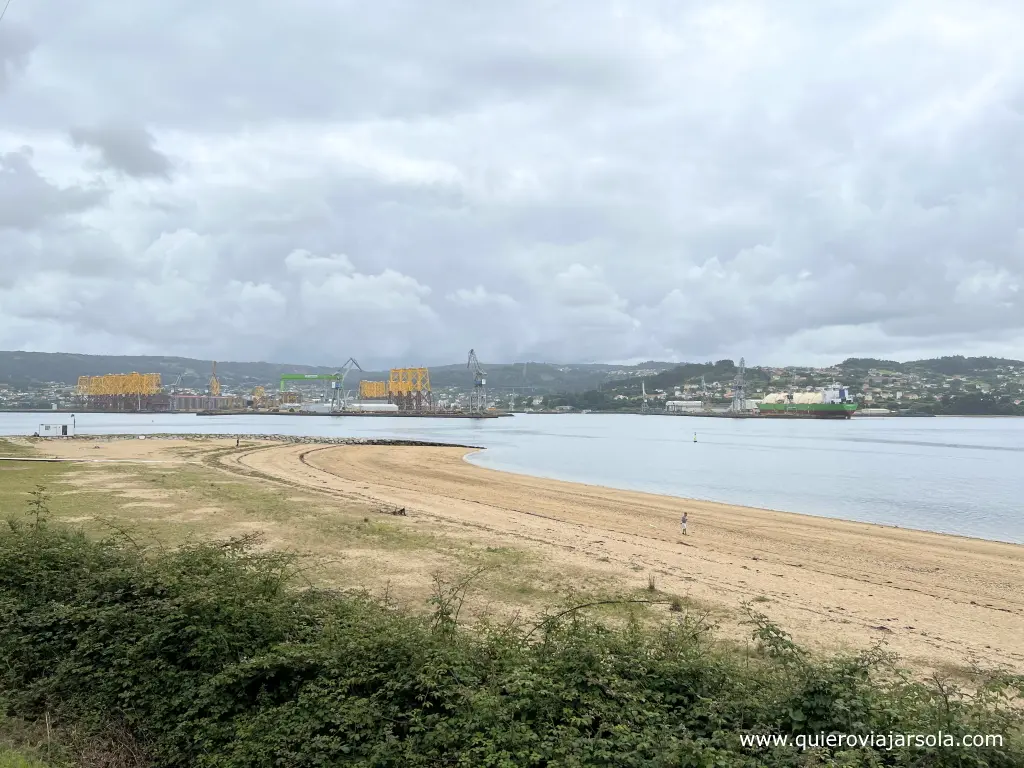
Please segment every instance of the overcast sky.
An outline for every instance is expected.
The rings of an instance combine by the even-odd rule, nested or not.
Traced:
[[[501,1],[198,0],[132,1],[14,0],[0,26],[0,349],[167,355],[335,365],[352,355],[368,365],[456,363],[474,346],[483,361],[699,360],[743,355],[754,364],[818,364],[867,355],[900,359],[954,353],[1024,357],[1024,5],[1019,1],[898,0],[701,2],[646,0]]]

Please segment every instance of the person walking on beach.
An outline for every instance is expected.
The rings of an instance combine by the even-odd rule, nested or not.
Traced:
[[[688,513],[684,512],[681,519],[681,529],[682,535],[687,536],[687,514]]]

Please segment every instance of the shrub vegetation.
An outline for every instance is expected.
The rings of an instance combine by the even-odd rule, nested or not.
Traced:
[[[635,623],[608,625],[589,619],[585,610],[569,610],[536,625],[485,624],[467,631],[456,623],[464,582],[437,592],[430,616],[412,616],[362,595],[297,588],[295,560],[260,550],[245,540],[144,552],[124,536],[99,542],[68,528],[51,527],[37,514],[0,532],[0,694],[8,716],[28,720],[51,719],[91,733],[127,733],[153,766],[534,766],[1024,766],[1019,705],[1022,680],[1002,674],[977,678],[968,694],[940,681],[919,682],[901,673],[882,650],[819,659],[799,648],[778,628],[751,610],[753,641],[749,653],[716,642],[708,628],[676,611],[657,627]],[[740,745],[742,734],[813,734],[834,731],[846,733],[975,733],[1003,735],[1002,747],[954,749],[848,747],[803,751],[791,746],[754,749]]]

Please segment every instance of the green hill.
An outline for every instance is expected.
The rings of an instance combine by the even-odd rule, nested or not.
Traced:
[[[731,383],[739,372],[734,360],[723,359],[715,362],[678,364],[655,375],[644,377],[644,385],[648,393],[660,390],[670,391],[675,387],[680,387],[686,384],[699,384],[703,375],[706,384],[710,386],[716,382],[723,384]],[[617,394],[638,395],[641,390],[641,380],[637,378],[624,382],[609,382],[600,388]],[[759,368],[748,368],[745,373],[745,379],[748,385],[756,386],[770,381],[770,374]]]
[[[641,379],[645,381],[648,393],[700,382],[727,384],[736,376],[736,362],[726,359],[703,363],[676,363],[653,361],[630,365],[605,364],[503,363],[483,362],[489,390],[515,389],[525,394],[581,393],[595,389],[607,394],[639,395]],[[173,384],[180,377],[181,387],[204,389],[212,372],[213,361],[169,356],[118,356],[10,351],[0,351],[0,383],[20,389],[51,382],[74,385],[79,377],[137,372],[161,374],[165,387]],[[952,356],[906,362],[867,358],[849,358],[836,366],[836,375],[846,383],[863,380],[872,369],[882,375],[909,373],[994,379],[999,369],[1024,366],[1022,361],[1001,358]],[[275,389],[283,373],[334,373],[339,369],[331,367],[261,362],[218,361],[217,374],[226,390],[247,391],[258,385]],[[433,389],[452,387],[467,389],[472,385],[472,374],[462,362],[429,367]],[[351,371],[345,385],[354,387],[360,380],[386,380],[389,371]],[[746,380],[754,389],[767,384],[772,378],[764,368],[747,368]]]
[[[172,385],[180,374],[182,387],[204,388],[212,372],[212,361],[178,357],[152,356],[117,356],[9,351],[0,351],[0,382],[19,389],[52,381],[73,386],[82,375],[124,374],[133,372],[161,374],[164,385]],[[560,391],[581,391],[598,387],[607,382],[621,381],[642,371],[661,370],[671,367],[673,363],[653,362],[630,366],[607,364],[580,364],[560,365],[545,363],[494,364],[483,361],[489,388],[518,388],[539,394]],[[218,378],[227,389],[249,390],[258,385],[276,389],[282,373],[335,373],[338,368],[280,363],[217,361]],[[436,389],[447,387],[472,387],[472,375],[464,363],[430,367],[432,386]],[[346,386],[355,384],[362,379],[382,380],[388,377],[388,371],[365,371],[353,370],[346,380]]]
[[[909,362],[905,365],[909,369],[925,370],[943,375],[975,375],[994,371],[999,368],[1024,366],[1024,361],[1010,359],[987,357],[966,357],[957,355]]]
[[[910,361],[903,363],[894,361],[869,358],[849,358],[837,366],[845,375],[853,377],[862,377],[867,375],[869,370],[874,370],[883,375],[894,373],[927,373],[948,376],[970,376],[993,372],[1000,368],[1024,366],[1024,361],[1010,359],[987,357],[966,357],[958,355]]]
[[[113,356],[64,353],[10,352],[0,351],[0,381],[17,387],[48,382],[75,384],[80,376],[95,376],[107,374],[146,373],[160,373],[165,385],[172,384],[180,374],[183,387],[201,387],[206,385],[212,373],[212,361],[175,357],[153,356]],[[217,362],[217,375],[225,386],[250,388],[260,384],[266,386],[277,383],[281,374],[288,372],[311,373],[331,373],[333,369],[311,366],[277,364],[261,362]]]
[[[868,371],[873,370],[881,372],[902,372],[906,369],[904,364],[896,361],[867,358],[848,358],[836,367],[846,376],[859,378],[868,375]]]

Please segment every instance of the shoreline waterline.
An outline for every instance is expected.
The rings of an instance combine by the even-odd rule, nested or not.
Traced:
[[[518,478],[569,484],[612,493],[621,492],[641,494],[673,501],[685,505],[702,504],[786,516],[798,520],[829,520],[864,527],[869,530],[886,529],[972,541],[997,543],[1024,547],[1024,543],[904,526],[861,521],[854,519],[818,516],[791,510],[752,505],[740,505],[716,500],[657,493],[651,491],[592,482],[578,482],[557,477],[487,466],[472,460],[472,457],[486,455],[488,449],[480,446],[393,438],[339,438],[270,434],[153,433],[144,435],[129,435],[122,433],[112,433],[42,438],[25,438],[37,449],[50,443],[101,442],[147,440],[195,441],[224,440],[242,440],[273,444],[318,445],[325,446],[366,446],[462,449],[461,460],[469,466]],[[161,463],[143,459],[95,459],[83,458],[9,457],[0,455],[0,461],[20,461],[86,463]]]
[[[292,419],[285,417],[220,417],[213,421],[192,416],[80,414],[73,425],[78,434],[191,434],[401,440],[486,448],[468,458],[470,464],[530,476],[714,502],[1018,544],[1024,543],[1024,516],[1020,512],[1017,453],[1024,454],[1024,420],[1008,418],[873,419],[820,422],[809,420],[679,420],[673,417],[581,414],[566,420],[527,415],[481,422],[383,418],[348,421],[322,416]],[[40,421],[62,422],[62,416],[0,414],[0,433],[25,437],[37,429]]]

